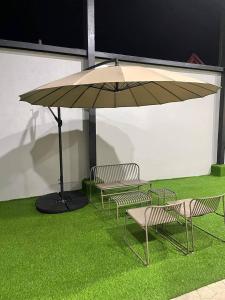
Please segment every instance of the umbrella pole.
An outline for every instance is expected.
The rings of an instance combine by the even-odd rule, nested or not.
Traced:
[[[64,202],[65,202],[64,197],[64,187],[63,170],[63,166],[62,149],[62,136],[61,132],[62,122],[61,115],[61,111],[60,107],[57,108],[58,112],[58,116],[57,120],[58,126],[59,146],[59,154],[60,172],[60,193],[61,201]]]
[[[75,210],[82,207],[86,205],[89,201],[85,194],[81,191],[64,191],[63,168],[63,164],[62,141],[62,134],[61,129],[62,125],[61,112],[61,107],[57,108],[57,116],[54,112],[49,106],[48,108],[58,125],[58,130],[59,152],[60,174],[60,189],[59,193],[55,192],[38,197],[35,204],[38,211],[45,213],[49,213],[53,214],[57,213],[61,213]]]

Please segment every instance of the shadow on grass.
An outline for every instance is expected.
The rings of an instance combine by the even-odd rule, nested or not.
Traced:
[[[161,261],[166,260],[172,254],[177,253],[183,255],[178,250],[155,230],[151,229],[149,232],[149,243],[150,255],[153,263],[157,263]],[[130,245],[138,252],[144,256],[145,231],[139,227],[135,224],[128,224],[127,228],[127,232],[129,240]],[[194,226],[195,247],[195,251],[198,252],[204,251],[208,248],[210,249],[215,241],[219,242],[209,235]],[[106,229],[110,235],[121,249],[121,253],[125,254],[131,251],[130,250],[124,241],[124,226],[120,224],[111,228]],[[176,224],[168,224],[164,232],[171,235],[175,239],[180,242],[184,246],[186,246],[186,231],[185,226],[180,225]],[[190,227],[189,230],[189,242],[191,242],[190,237]]]
[[[21,199],[8,201],[0,202],[0,219],[7,220],[13,219],[28,218],[32,218],[36,215],[37,217],[40,213],[36,210],[35,205],[36,197],[32,197],[34,198]]]

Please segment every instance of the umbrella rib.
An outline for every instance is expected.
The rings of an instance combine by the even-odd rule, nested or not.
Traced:
[[[195,86],[200,87],[203,89],[205,89],[212,92],[216,92],[212,90],[201,85],[201,83],[193,83],[191,82],[189,83]]]
[[[158,104],[162,104],[154,94],[147,89],[145,85],[141,85],[140,83],[140,87],[141,86],[154,98]]]
[[[112,83],[104,83],[106,88],[105,90],[108,90],[113,91],[114,89],[114,87]]]
[[[146,82],[130,82],[132,85],[128,86],[133,88],[135,87],[139,87],[144,85],[150,83],[150,81]],[[127,87],[128,83],[129,82],[126,82],[124,83],[120,86],[120,91],[122,91],[128,89]]]
[[[108,91],[114,91],[114,88],[110,88],[110,85],[106,83],[105,84],[105,88],[101,89],[103,90]],[[98,89],[99,91],[100,88],[97,86],[93,84],[89,86],[93,88],[95,89]]]
[[[121,90],[122,90],[129,84],[125,82],[121,84],[120,89]]]
[[[176,83],[174,83],[174,84],[182,89],[194,94],[199,97],[203,97],[201,95],[197,93],[192,91],[189,89],[183,87]]]
[[[134,99],[137,106],[139,106],[139,105],[135,96],[132,90],[132,87],[128,86],[130,85],[128,84],[127,83],[128,89]]]
[[[27,95],[20,100],[23,101],[29,97],[37,94],[41,92],[43,90],[34,90],[33,92],[28,95]],[[19,96],[22,97],[22,95]]]
[[[59,87],[54,90],[50,92],[46,95],[45,95],[37,100],[31,103],[33,105],[37,104],[40,100],[42,100],[46,97],[53,93],[62,88],[61,86]]]
[[[80,95],[76,98],[70,107],[71,109],[74,105],[80,98],[90,87],[89,85]]]
[[[157,82],[154,81],[152,82],[165,90],[174,96],[181,101],[183,101],[183,99],[176,95],[176,94],[172,92],[167,88],[163,86]]]
[[[99,89],[97,94],[93,103],[92,107],[93,109],[95,105],[98,97],[103,88],[105,84],[106,83],[103,83],[100,89]]]
[[[73,86],[69,91],[65,92],[66,93],[60,96],[52,103],[51,103],[50,107],[54,105],[55,105],[55,103],[61,99],[63,97],[74,89],[78,87],[79,86]]]

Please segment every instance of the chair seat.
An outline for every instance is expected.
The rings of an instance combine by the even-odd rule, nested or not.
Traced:
[[[118,188],[122,188],[126,186],[135,186],[142,185],[146,183],[147,183],[147,181],[141,180],[126,180],[128,181],[123,181],[108,183],[104,183],[96,184],[96,185],[99,189],[104,190]]]
[[[146,221],[148,222],[148,226],[152,226],[157,225],[174,222],[177,221],[176,217],[162,208],[156,207],[147,206],[145,207],[135,208],[127,210],[128,215],[134,219],[141,227],[145,227],[145,223]],[[157,208],[157,213],[155,215],[153,210],[155,210],[155,212]],[[152,218],[149,219],[149,218],[151,214]]]

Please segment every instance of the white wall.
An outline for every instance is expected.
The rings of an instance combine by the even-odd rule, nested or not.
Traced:
[[[19,102],[19,95],[48,82],[81,70],[83,61],[79,58],[69,57],[60,55],[42,54],[16,50],[12,50],[0,49],[0,56],[0,171],[0,200],[4,200],[42,194],[58,190],[59,166],[57,129],[57,125],[47,108],[36,106],[31,106],[29,103]],[[65,185],[67,189],[80,187],[81,178],[87,177],[87,139],[86,130],[84,130],[83,109],[62,109],[63,127],[63,148]]]
[[[181,103],[168,104],[160,106],[134,108],[102,109],[97,110],[97,164],[127,162],[135,161],[141,165],[142,178],[149,179],[168,178],[208,174],[212,163],[216,162],[216,153],[218,122],[219,95],[206,97],[200,100],[192,100]],[[68,56],[48,54],[18,50],[0,49],[0,201],[9,199],[39,195],[58,190],[58,180],[59,174],[57,125],[47,108],[32,106],[27,103],[19,102],[19,95],[45,83],[76,72],[81,71],[83,63],[82,59]],[[62,109],[63,122],[63,141],[64,175],[67,189],[80,187],[81,179],[87,176],[88,172],[87,126],[82,109]],[[220,75],[215,73],[181,70],[176,70],[215,84],[220,84]]]
[[[132,162],[137,162],[141,167],[141,174],[143,179],[152,179],[173,178],[209,174],[211,165],[216,162],[218,123],[219,101],[219,93],[202,99],[196,99],[183,102],[154,106],[134,108],[100,109],[97,112],[97,164]],[[199,79],[214,84],[220,85],[220,74],[203,71],[190,71],[172,68],[167,68]]]

